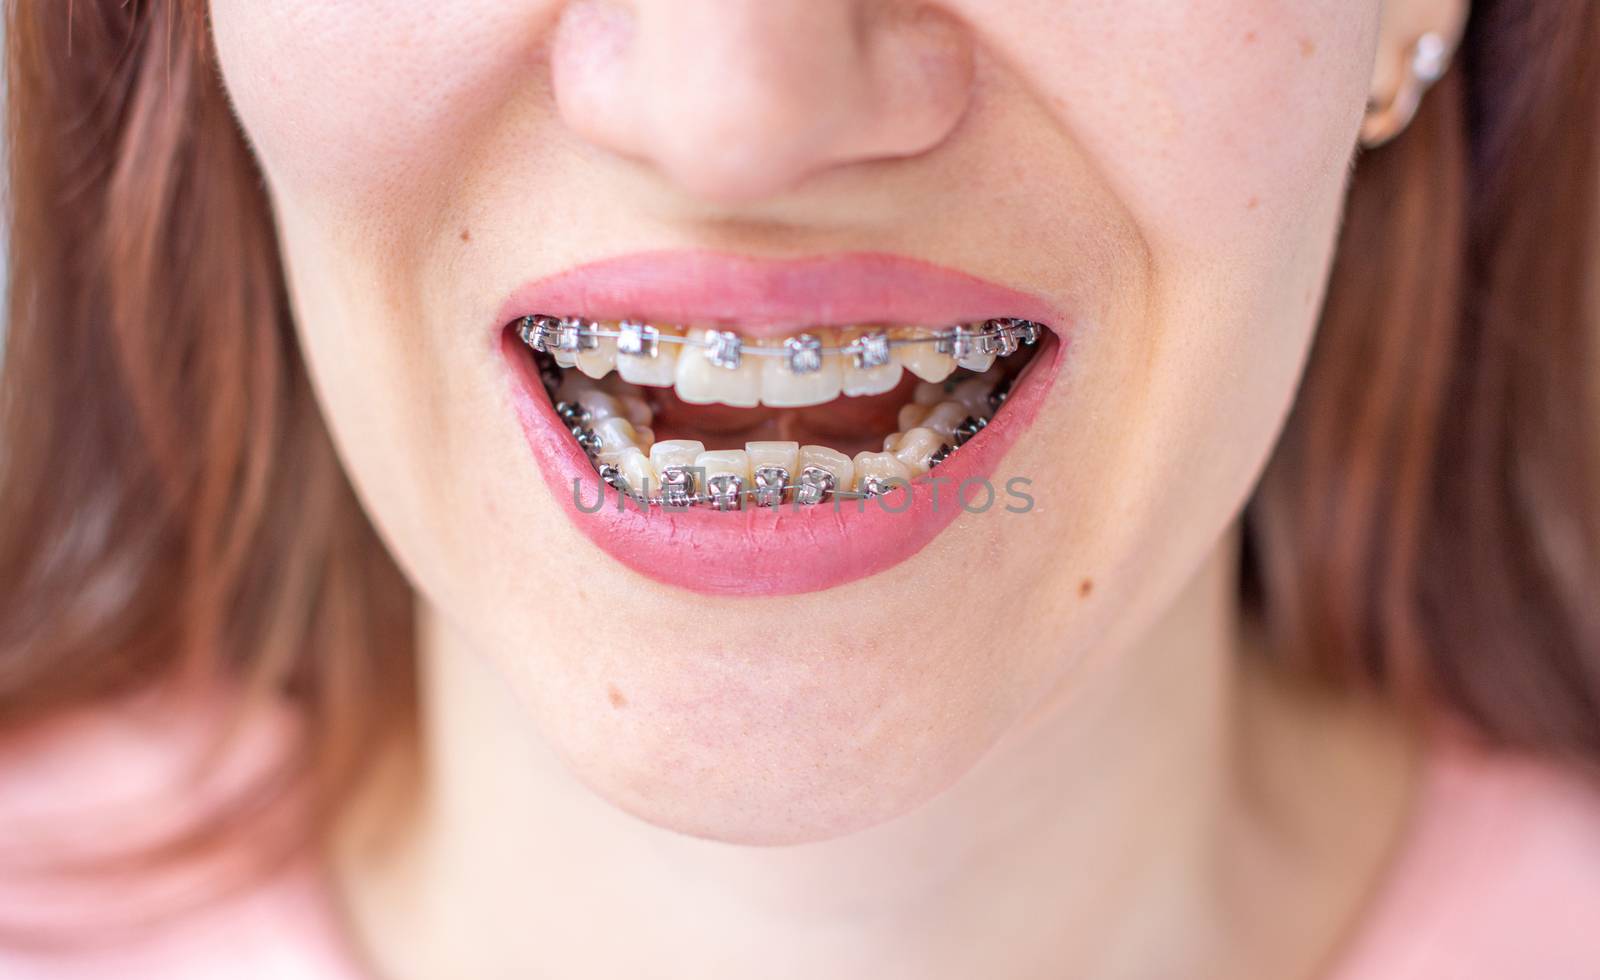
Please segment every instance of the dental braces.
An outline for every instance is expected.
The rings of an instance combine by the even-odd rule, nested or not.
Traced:
[[[863,500],[884,494],[898,486],[908,485],[909,481],[885,482],[861,491],[824,488],[818,483],[780,483],[746,488],[741,478],[728,473],[709,478],[705,492],[666,493],[651,495],[634,493],[614,466],[602,464],[600,468],[601,479],[614,489],[639,505],[684,508],[709,504],[715,510],[739,510],[748,501],[759,507],[777,508],[786,505],[814,506],[828,499]]]
[[[819,337],[807,332],[788,338],[778,347],[747,345],[735,331],[707,330],[701,337],[663,333],[659,328],[638,320],[622,320],[616,329],[603,328],[598,322],[577,317],[530,315],[517,320],[520,340],[535,351],[549,354],[562,353],[574,355],[598,349],[600,339],[615,339],[619,356],[655,358],[662,343],[701,349],[712,364],[727,369],[738,369],[744,357],[784,358],[791,373],[800,374],[820,372],[825,356],[849,357],[856,368],[867,369],[889,365],[894,348],[932,343],[936,351],[959,361],[973,354],[1004,357],[1038,341],[1044,328],[1034,321],[1012,318],[994,318],[972,324],[957,324],[919,336],[891,336],[884,330],[870,331],[844,345],[825,345]]]
[[[719,511],[740,510],[747,501],[758,507],[815,506],[826,500],[867,500],[886,494],[897,488],[910,486],[910,481],[899,478],[868,478],[862,490],[844,490],[836,488],[833,473],[817,467],[808,467],[801,472],[799,482],[790,483],[788,472],[780,467],[761,467],[754,472],[754,487],[746,487],[742,478],[734,474],[719,474],[706,479],[704,493],[688,489],[694,485],[692,473],[704,469],[696,467],[669,467],[663,475],[664,492],[656,495],[635,493],[615,466],[603,463],[598,467],[601,480],[640,506],[682,509],[706,504]],[[940,463],[952,451],[947,444],[936,455]],[[680,490],[665,490],[675,483]]]
[[[668,466],[661,472],[661,493],[635,492],[617,466],[600,459],[600,439],[587,425],[590,413],[575,402],[556,403],[556,411],[594,466],[603,482],[640,505],[682,508],[706,504],[717,510],[739,510],[747,500],[759,507],[777,508],[787,503],[813,507],[826,499],[863,500],[878,497],[910,482],[895,478],[866,478],[861,490],[839,489],[833,473],[821,467],[805,467],[795,480],[784,467],[764,466],[755,468],[749,488],[738,474],[718,474],[706,477],[704,467]],[[946,461],[956,449],[966,444],[989,424],[988,416],[969,415],[952,430],[951,442],[942,444],[929,459],[929,471]],[[1011,381],[1003,379],[989,395],[989,403],[996,409],[1006,400]]]

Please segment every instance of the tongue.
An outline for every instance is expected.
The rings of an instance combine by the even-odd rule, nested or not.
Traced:
[[[898,387],[884,394],[860,397],[841,397],[826,404],[802,408],[738,408],[721,405],[695,405],[681,401],[672,389],[646,389],[655,415],[652,425],[657,439],[690,439],[704,442],[708,448],[741,448],[746,441],[782,440],[824,445],[849,453],[881,449],[883,437],[898,430],[898,410],[910,401],[917,380],[907,373]]]

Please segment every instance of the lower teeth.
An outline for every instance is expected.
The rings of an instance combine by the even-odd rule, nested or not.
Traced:
[[[882,451],[858,453],[854,458],[824,446],[784,442],[749,442],[743,450],[708,450],[695,440],[654,440],[650,388],[635,387],[609,377],[599,381],[559,364],[553,355],[540,349],[533,357],[558,414],[605,484],[641,506],[670,508],[705,507],[717,511],[818,505],[827,501],[868,499],[900,489],[940,465],[981,433],[1006,399],[1018,371],[999,360],[980,373],[962,368],[941,382],[918,382],[912,402],[899,409],[900,430],[885,438]],[[1002,359],[1023,345],[1017,344],[998,353]]]

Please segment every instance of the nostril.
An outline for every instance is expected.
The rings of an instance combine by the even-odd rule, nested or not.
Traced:
[[[966,33],[956,21],[931,9],[891,13],[845,0],[668,0],[635,3],[631,11],[597,0],[586,0],[565,10],[553,36],[551,67],[557,105],[563,121],[579,136],[611,152],[653,165],[667,180],[693,196],[729,203],[779,194],[822,171],[859,163],[917,155],[943,142],[965,112],[972,81],[972,52]]]

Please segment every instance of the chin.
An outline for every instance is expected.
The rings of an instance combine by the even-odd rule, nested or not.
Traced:
[[[961,649],[887,644],[824,647],[772,645],[759,650],[700,648],[668,662],[643,662],[634,669],[607,667],[613,679],[603,704],[560,697],[564,684],[541,683],[529,693],[545,739],[577,778],[609,803],[652,825],[697,837],[744,845],[802,844],[842,837],[880,825],[913,811],[963,777],[1009,723],[1004,682],[977,669],[985,660]]]

